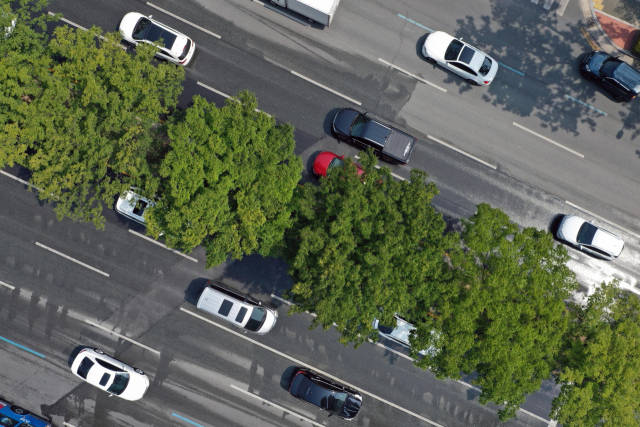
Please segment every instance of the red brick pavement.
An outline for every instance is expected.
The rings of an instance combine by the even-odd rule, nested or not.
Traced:
[[[614,43],[618,47],[627,50],[631,50],[640,30],[625,23],[596,11],[596,16],[601,26],[607,35]]]

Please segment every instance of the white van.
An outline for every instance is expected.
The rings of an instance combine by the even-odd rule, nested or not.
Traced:
[[[378,329],[379,335],[401,345],[410,348],[409,336],[415,328],[412,324],[408,322],[396,314],[395,316],[396,323],[395,327],[391,327],[380,324],[378,319],[374,319],[372,326],[374,329]],[[437,354],[437,349],[431,347],[427,349],[421,350],[418,353],[424,356],[427,355],[433,355]]]
[[[264,306],[262,302],[232,289],[219,282],[208,281],[197,303],[197,308],[229,322],[235,326],[262,335],[268,333],[275,325],[277,318],[277,311]]]

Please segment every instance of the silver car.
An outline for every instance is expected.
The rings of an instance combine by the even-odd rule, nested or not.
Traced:
[[[493,81],[498,69],[498,62],[489,56],[459,39],[454,38],[448,34],[441,31],[430,33],[424,42],[422,53],[427,61],[441,66],[463,77],[469,83],[473,85],[488,85]]]
[[[618,258],[624,247],[624,242],[621,237],[609,231],[594,225],[592,220],[588,222],[580,217],[572,215],[566,215],[561,221],[557,230],[556,235],[558,238],[581,250],[594,256],[606,260],[612,260]]]
[[[378,329],[379,335],[394,342],[404,346],[410,348],[409,338],[411,333],[415,328],[412,324],[406,321],[397,315],[395,315],[396,324],[395,327],[391,327],[380,324],[378,319],[374,319],[372,326],[374,329]],[[431,348],[420,350],[418,354],[425,355],[432,355],[436,353],[436,349],[432,346]]]

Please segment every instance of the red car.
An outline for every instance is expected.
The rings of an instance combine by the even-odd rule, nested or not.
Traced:
[[[337,167],[345,167],[344,156],[339,156],[336,154],[328,151],[324,151],[317,154],[314,160],[313,165],[313,171],[316,176],[327,176],[327,171],[332,168]],[[356,164],[358,175],[362,175],[364,172],[360,165]]]

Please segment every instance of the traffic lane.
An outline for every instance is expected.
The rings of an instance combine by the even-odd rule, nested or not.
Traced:
[[[200,270],[194,271],[190,267],[193,262],[128,232],[124,229],[107,224],[107,232],[97,231],[89,224],[78,224],[68,220],[58,221],[50,205],[40,204],[33,193],[25,191],[21,183],[7,182],[0,194],[0,201],[14,208],[0,212],[0,234],[5,243],[0,248],[0,255],[5,261],[0,267],[0,280],[21,289],[35,299],[40,295],[57,305],[71,305],[94,321],[109,318],[116,326],[125,317],[136,316],[138,328],[153,321],[164,312],[171,310],[184,299],[184,290],[173,287],[175,282],[202,279],[205,266],[202,258]],[[36,245],[36,241],[108,274],[108,277]],[[0,179],[10,180],[3,175]]]
[[[467,388],[457,383],[437,381],[427,372],[422,372],[403,359],[389,352],[385,361],[385,350],[369,344],[364,345],[358,350],[344,347],[337,342],[337,335],[333,330],[323,333],[319,330],[309,331],[307,322],[301,321],[300,315],[289,318],[281,315],[275,328],[266,336],[257,337],[246,335],[250,339],[260,342],[302,362],[310,364],[312,368],[323,370],[340,379],[353,385],[365,393],[363,418],[377,419],[377,415],[370,415],[369,408],[374,407],[374,411],[384,411],[384,417],[405,417],[406,413],[371,397],[371,393],[431,420],[446,425],[498,425],[495,407],[479,405],[476,401],[470,401]],[[210,338],[191,337],[181,348],[191,348],[200,345],[203,361],[210,352],[218,356],[212,364],[217,366],[220,358],[229,360],[233,363],[249,365],[249,360],[256,361],[265,371],[264,379],[271,376],[280,378],[282,368],[269,371],[277,360],[272,360],[273,353],[251,343],[239,340],[230,332],[215,327],[197,318],[192,319],[202,324],[181,328],[194,333],[198,328],[209,330]],[[513,420],[510,425],[533,425],[528,416],[523,419]],[[184,309],[192,311],[194,307],[185,304]],[[357,364],[339,362],[357,360]],[[182,333],[181,340],[187,340],[186,334]],[[179,320],[173,320],[171,325],[177,324]]]

